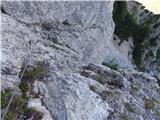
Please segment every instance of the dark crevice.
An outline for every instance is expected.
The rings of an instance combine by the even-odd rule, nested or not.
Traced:
[[[64,23],[62,24],[69,26],[71,25],[69,24],[68,20],[66,20],[62,22]]]
[[[12,71],[8,68],[2,68],[1,70],[1,74],[4,75],[18,75]]]
[[[1,5],[1,12],[5,14],[7,14],[7,13]]]
[[[154,76],[157,80],[159,87],[160,85],[160,80],[155,74]]]

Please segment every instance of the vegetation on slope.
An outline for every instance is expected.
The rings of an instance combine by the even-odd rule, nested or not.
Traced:
[[[134,14],[130,14],[127,9],[127,3],[124,1],[117,1],[114,3],[113,18],[113,19],[115,23],[115,31],[114,31],[117,36],[122,40],[128,40],[128,39],[131,35],[133,38],[134,49],[133,50],[133,57],[134,61],[138,68],[141,68],[141,58],[143,51],[143,47],[144,49],[143,43],[145,39],[149,34],[151,30],[151,22],[149,21],[145,22],[145,23],[140,25],[137,23],[136,16],[136,11]]]
[[[7,112],[5,118],[7,120],[25,119],[28,119],[41,120],[43,115],[42,113],[38,111],[33,108],[28,108],[27,106],[30,95],[31,93],[33,98],[32,87],[32,83],[36,80],[43,80],[43,79],[47,74],[48,73],[47,64],[46,64],[42,62],[38,62],[37,64],[29,69],[27,69],[24,73],[20,83],[18,86],[19,90],[20,88],[21,95],[14,95],[14,96],[8,111]],[[3,90],[1,94],[1,102],[2,116],[8,104],[8,101],[12,98],[10,97],[14,94],[12,90],[9,89]]]
[[[27,106],[28,102],[29,101],[25,99],[18,95],[16,95],[14,96],[8,111],[7,112],[5,118],[5,120],[10,120],[25,119],[42,119],[42,113],[32,108],[28,108]],[[13,93],[12,90],[8,89],[7,89],[3,91],[2,90],[1,97],[1,107],[2,111],[1,115],[3,115],[4,111],[2,110],[5,110],[8,104],[8,102],[10,99]]]

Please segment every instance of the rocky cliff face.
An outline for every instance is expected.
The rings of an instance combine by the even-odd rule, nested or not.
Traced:
[[[126,55],[128,50],[119,47],[113,40],[114,24],[112,14],[114,1],[96,2],[55,2],[51,1],[43,2],[9,2],[9,1],[2,2],[1,8],[2,26],[1,32],[2,36],[2,66],[1,70],[2,76],[2,105],[1,109],[3,114],[10,96],[14,94],[15,96],[5,117],[8,119],[12,119],[59,120],[107,120],[150,119],[160,119],[160,89],[157,83],[157,79],[145,73],[135,71],[130,58]],[[115,59],[123,69],[114,70],[101,64],[105,62],[111,61]],[[125,67],[132,69],[133,70],[126,70]],[[126,43],[125,48],[130,44]],[[126,53],[122,53],[123,49]]]

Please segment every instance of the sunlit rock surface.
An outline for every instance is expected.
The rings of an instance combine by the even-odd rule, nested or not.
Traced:
[[[47,64],[48,73],[42,80],[36,79],[32,81],[32,79],[28,79],[30,82],[30,92],[28,92],[29,99],[28,102],[28,107],[33,108],[43,113],[43,120],[116,120],[127,119],[131,120],[140,119],[142,120],[151,119],[159,120],[160,116],[160,98],[159,87],[156,79],[148,74],[133,70],[133,66],[130,55],[128,55],[131,51],[132,41],[124,43],[119,47],[113,39],[114,25],[112,17],[113,5],[114,1],[94,2],[53,2],[49,1],[41,2],[21,2],[6,1],[2,3],[1,15],[2,19],[2,40],[2,66],[1,64],[2,80],[1,85],[3,90],[7,88],[16,89],[17,92],[22,93],[18,88],[14,87],[21,82],[19,79],[25,65],[27,65],[27,71],[38,62],[42,61]],[[108,67],[101,65],[104,62],[112,61],[114,59],[123,69],[114,70]]]

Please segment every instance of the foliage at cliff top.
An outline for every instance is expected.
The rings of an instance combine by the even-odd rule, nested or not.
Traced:
[[[151,30],[151,22],[148,23],[148,21],[143,24],[138,24],[136,18],[136,11],[134,14],[130,14],[127,9],[127,3],[124,1],[117,1],[114,3],[113,18],[113,19],[115,23],[115,29],[114,33],[123,41],[124,40],[128,40],[128,39],[131,35],[133,38],[134,47],[133,52],[133,57],[134,61],[137,66],[137,67],[141,68],[140,63],[141,65],[141,58],[143,50],[144,47],[142,43],[143,43],[145,39],[149,34]]]

